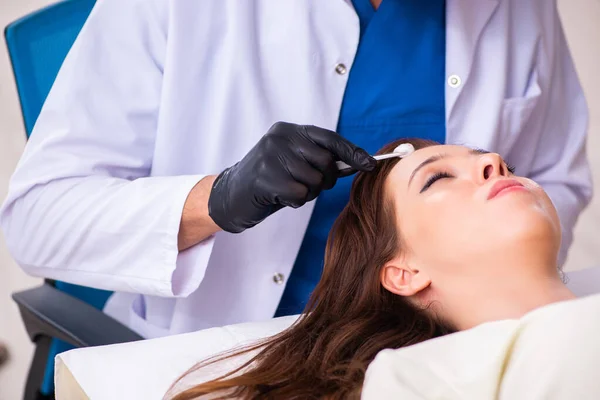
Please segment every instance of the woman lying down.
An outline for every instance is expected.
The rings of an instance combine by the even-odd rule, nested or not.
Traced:
[[[403,399],[600,399],[600,382],[592,371],[599,368],[600,298],[596,296],[569,302],[575,297],[563,283],[556,263],[561,237],[559,220],[552,203],[540,186],[525,178],[514,176],[511,169],[498,155],[459,146],[439,145],[419,140],[409,140],[417,150],[405,159],[382,161],[374,173],[359,174],[354,181],[349,203],[336,221],[329,237],[323,274],[304,313],[290,328],[257,344],[204,361],[177,382],[166,397],[178,400],[202,398],[286,399]],[[405,140],[387,145],[381,152],[389,152]]]

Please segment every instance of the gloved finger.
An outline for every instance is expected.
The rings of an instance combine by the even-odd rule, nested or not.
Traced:
[[[276,204],[272,206],[271,211],[271,215],[275,213],[285,207],[287,206],[280,204]]]
[[[276,204],[281,204],[281,205],[293,208],[298,208],[302,206],[307,202],[307,198],[309,194],[309,189],[304,185],[300,183],[296,182],[287,182],[287,186],[279,193],[275,195],[275,200]]]
[[[263,182],[261,191],[268,194],[267,198],[260,200],[269,204],[286,206],[294,208],[297,208],[305,204],[309,191],[305,185],[296,181],[287,174],[285,177],[279,176]]]
[[[310,145],[302,144],[302,143],[297,146],[295,150],[306,162],[318,170],[322,175],[322,182],[319,183],[322,190],[330,190],[336,183],[340,173],[336,165],[335,160],[331,152],[311,142]]]
[[[314,126],[308,126],[304,125],[299,127],[304,135],[320,146],[330,151],[335,157],[349,165],[355,169],[361,171],[372,171],[376,165],[376,160],[372,157],[363,149],[355,145],[335,132]]]
[[[285,165],[289,173],[295,181],[302,184],[307,188],[308,192],[305,198],[305,202],[311,200],[306,200],[306,198],[315,199],[322,190],[325,182],[324,175],[317,169],[310,164],[300,155],[293,155],[287,158]]]
[[[322,190],[329,190],[334,187],[337,182],[337,180],[341,175],[334,160],[333,159],[329,165],[324,173],[324,180]]]

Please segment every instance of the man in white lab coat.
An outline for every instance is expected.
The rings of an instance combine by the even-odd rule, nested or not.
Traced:
[[[401,136],[419,136],[496,151],[513,164],[517,173],[538,181],[550,195],[560,215],[563,231],[563,261],[571,241],[573,226],[591,196],[591,179],[585,153],[587,109],[557,13],[556,0],[456,0],[423,2],[414,0],[269,0],[239,1],[99,0],[58,75],[13,178],[0,218],[11,254],[29,274],[114,291],[105,311],[148,338],[297,312],[317,279],[327,230],[347,196],[350,178],[339,178],[332,164],[340,159],[365,172],[374,167],[370,155],[383,144]]]

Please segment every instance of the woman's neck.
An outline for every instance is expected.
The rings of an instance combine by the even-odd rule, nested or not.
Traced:
[[[455,277],[445,276],[441,285],[436,289],[432,287],[432,296],[442,304],[443,314],[449,317],[458,330],[468,329],[486,322],[508,319],[517,319],[537,308],[553,303],[572,299],[576,297],[564,284],[552,258],[544,259],[533,257],[531,252],[518,258],[516,252],[503,257],[489,259],[483,264],[467,267],[466,270],[475,272],[460,274]]]
[[[574,299],[576,297],[564,284],[558,276],[535,277],[531,276],[515,280],[497,280],[486,285],[482,285],[471,291],[472,301],[470,305],[465,303],[462,312],[457,313],[460,317],[456,322],[460,330],[468,329],[483,323],[508,319],[517,319],[534,310],[552,303]]]

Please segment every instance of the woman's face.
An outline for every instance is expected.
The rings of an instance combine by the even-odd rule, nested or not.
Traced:
[[[401,241],[401,250],[409,261],[419,268],[427,268],[431,280],[470,276],[487,273],[475,269],[485,265],[487,260],[523,250],[547,252],[556,259],[560,243],[560,225],[556,211],[549,198],[540,186],[529,179],[513,175],[499,155],[470,149],[462,146],[442,145],[420,149],[397,163],[386,181],[386,192],[393,198]]]

